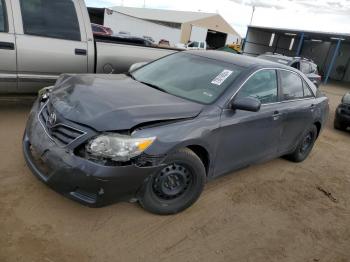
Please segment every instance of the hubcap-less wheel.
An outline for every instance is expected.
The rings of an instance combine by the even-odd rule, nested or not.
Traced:
[[[312,146],[314,139],[314,134],[313,132],[309,132],[304,139],[300,148],[300,153],[304,153]]]
[[[154,177],[152,185],[153,191],[157,197],[161,199],[168,200],[176,199],[178,197],[184,194],[191,184],[193,179],[193,176],[189,169],[184,166],[180,164],[174,164],[169,165],[160,171],[158,175]]]
[[[165,159],[166,166],[163,167],[156,173],[147,178],[144,185],[139,194],[139,201],[142,207],[151,212],[154,213],[163,215],[174,214],[186,209],[194,203],[198,198],[203,190],[206,180],[206,171],[202,161],[194,152],[187,148],[182,148],[169,154],[166,160]]]

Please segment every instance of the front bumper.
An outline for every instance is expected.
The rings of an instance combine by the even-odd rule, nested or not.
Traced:
[[[56,191],[69,198],[91,207],[99,207],[119,201],[129,200],[137,196],[138,191],[148,177],[163,167],[161,165],[146,167],[140,167],[133,164],[122,166],[106,166],[83,158],[74,154],[74,150],[57,145],[47,134],[37,118],[38,110],[34,107],[38,107],[36,102],[30,115],[24,135],[23,140],[23,153],[28,166],[32,172],[36,177]]]

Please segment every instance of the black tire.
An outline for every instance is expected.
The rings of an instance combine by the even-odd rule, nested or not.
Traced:
[[[192,151],[189,149],[185,148],[177,151],[170,155],[165,161],[167,165],[160,171],[156,174],[152,175],[145,184],[140,193],[139,202],[144,209],[152,213],[163,215],[175,214],[184,210],[192,205],[199,197],[203,190],[206,180],[206,173],[205,168],[200,158]]]
[[[314,125],[311,127],[306,131],[294,152],[286,156],[287,159],[294,162],[301,162],[305,160],[311,152],[318,135],[318,131],[317,127]]]
[[[334,128],[338,130],[342,130],[343,131],[347,129],[347,127],[343,124],[338,121],[339,120],[334,120]]]

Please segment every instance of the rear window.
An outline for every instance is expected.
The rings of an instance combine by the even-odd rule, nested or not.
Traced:
[[[79,24],[74,4],[72,0],[61,0],[57,1],[47,0],[20,0],[24,32],[25,34],[48,37],[71,40],[80,41],[81,39]]]
[[[6,32],[8,31],[7,26],[7,22],[5,6],[4,0],[0,0],[0,32]]]

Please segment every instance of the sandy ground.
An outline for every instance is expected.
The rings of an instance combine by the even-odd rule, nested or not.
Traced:
[[[257,261],[330,261],[335,262],[350,261],[350,132],[335,131],[332,127],[334,111],[341,97],[347,91],[346,87],[327,86],[323,88],[331,100],[331,110],[330,121],[317,143],[311,155],[304,163],[294,164],[282,159],[278,159],[240,171],[209,183],[200,199],[193,207],[178,215],[163,217],[150,214],[144,211],[136,204],[122,203],[99,209],[91,209],[80,205],[59,195],[37,180],[26,167],[21,150],[21,139],[29,107],[21,105],[5,105],[1,101],[0,114],[0,261],[51,262],[80,261]],[[331,198],[316,188],[317,186],[331,193]]]

